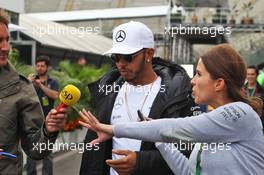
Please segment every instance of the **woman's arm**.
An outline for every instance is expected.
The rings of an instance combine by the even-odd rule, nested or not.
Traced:
[[[258,130],[262,127],[257,114],[247,105],[238,101],[238,103],[232,103],[220,107],[208,113],[204,113],[197,116],[173,119],[161,119],[145,122],[124,123],[115,125],[114,126],[102,124],[89,112],[84,111],[80,113],[84,120],[81,124],[89,129],[97,132],[98,138],[91,143],[103,142],[113,136],[137,139],[145,141],[158,142],[178,142],[179,140],[183,140],[195,142],[204,142],[208,143],[215,142],[220,142],[225,143],[230,142],[234,142],[252,137],[253,129]],[[251,127],[247,123],[255,124],[258,127]]]
[[[166,162],[175,175],[191,175],[191,170],[189,161],[172,143],[163,143],[157,142],[155,144],[158,149]]]
[[[197,116],[183,118],[171,119],[161,119],[145,122],[140,122],[120,124],[114,125],[113,130],[115,136],[120,137],[132,138],[146,141],[157,142],[177,142],[181,140],[196,142],[204,142],[208,143],[213,142],[224,142],[222,143],[230,142],[234,142],[238,141],[242,139],[247,139],[250,135],[253,128],[248,125],[249,121],[251,123],[258,120],[254,120],[254,116],[250,109],[248,105],[241,105],[241,103],[233,103],[218,108],[208,113],[204,113]]]

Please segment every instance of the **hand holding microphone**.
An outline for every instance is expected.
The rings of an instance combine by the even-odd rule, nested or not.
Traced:
[[[59,97],[60,101],[60,104],[55,108],[57,109],[52,109],[47,116],[46,119],[45,126],[46,124],[46,130],[50,133],[59,131],[64,125],[66,121],[66,114],[65,116],[66,109],[68,106],[72,106],[77,103],[81,95],[81,94],[80,90],[76,87],[72,85],[66,85],[60,93]]]

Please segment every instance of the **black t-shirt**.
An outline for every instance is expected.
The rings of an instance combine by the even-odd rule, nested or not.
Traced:
[[[54,105],[54,100],[48,97],[40,88],[36,87],[35,87],[37,94],[43,110],[45,116],[46,118],[46,116],[51,109],[53,109]],[[48,78],[43,84],[49,88],[53,90],[57,91],[59,90],[59,86],[57,81],[56,80],[49,77]]]

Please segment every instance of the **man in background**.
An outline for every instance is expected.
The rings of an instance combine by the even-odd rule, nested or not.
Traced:
[[[28,78],[33,84],[37,93],[40,102],[45,116],[46,116],[51,109],[53,109],[55,100],[58,98],[59,92],[58,93],[59,87],[58,83],[55,79],[51,78],[48,74],[49,62],[49,57],[44,55],[43,56],[39,56],[36,61],[35,68],[36,73],[32,74],[29,75]],[[53,158],[53,154],[49,154],[46,158],[43,159],[43,163],[42,174],[45,175],[52,175],[53,173],[53,164],[52,162]],[[27,158],[27,162],[26,166],[27,174],[30,175],[37,175],[36,168],[36,161],[33,160],[28,157]]]
[[[247,77],[246,82],[244,86],[245,91],[246,95],[250,97],[254,96],[256,97],[260,97],[264,99],[264,91],[263,87],[261,87],[257,81],[258,74],[258,70],[257,66],[251,65],[247,67]]]
[[[264,102],[264,88],[258,83],[257,79],[259,72],[258,67],[254,65],[251,65],[247,67],[247,72],[246,83],[244,84],[244,88],[245,94],[249,97],[259,97],[263,100],[261,101]],[[260,116],[263,126],[264,124],[264,113],[263,113],[261,117]],[[263,130],[264,132],[264,127]],[[264,111],[264,109],[262,110]]]
[[[85,57],[83,56],[82,56],[78,58],[77,63],[79,65],[83,67],[87,65],[87,62]]]

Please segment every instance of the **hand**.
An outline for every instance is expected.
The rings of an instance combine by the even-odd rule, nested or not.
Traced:
[[[113,150],[112,153],[115,154],[120,155],[124,155],[125,157],[119,159],[113,160],[106,160],[106,163],[118,172],[119,175],[130,175],[134,171],[136,164],[136,153],[134,151],[126,150]]]
[[[28,75],[27,79],[32,82],[35,80],[35,75],[36,74],[32,73]]]
[[[66,122],[66,117],[67,119],[65,112],[66,114],[67,109],[65,108],[61,108],[60,111],[56,111],[55,109],[52,109],[48,114],[45,121],[45,124],[47,132],[52,133],[52,132],[56,132],[63,128]]]
[[[32,83],[37,87],[41,88],[42,84],[43,85],[41,81],[39,80],[41,79],[34,79]]]
[[[28,80],[32,82],[34,86],[39,87],[39,89],[42,85],[41,81],[39,79],[35,79],[35,75],[36,76],[34,73],[30,73],[32,74],[29,74],[27,78],[28,78]]]
[[[100,143],[105,141],[109,139],[113,136],[113,129],[111,125],[108,125],[100,123],[96,118],[96,117],[91,114],[89,110],[88,113],[84,108],[83,110],[79,112],[80,116],[82,117],[83,121],[79,121],[79,124],[87,128],[92,130],[97,133],[98,138],[90,142],[92,144]]]

